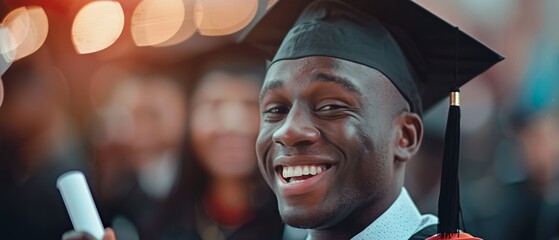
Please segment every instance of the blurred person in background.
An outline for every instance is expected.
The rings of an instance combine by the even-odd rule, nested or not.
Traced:
[[[266,185],[258,171],[254,146],[259,128],[259,90],[265,74],[265,62],[235,46],[228,46],[193,59],[194,78],[197,82],[191,95],[187,142],[184,151],[184,163],[179,184],[155,224],[153,234],[153,239],[201,239],[205,240],[232,239],[281,239],[284,227],[277,211],[276,201],[273,194]]]
[[[176,181],[180,167],[179,155],[185,131],[187,113],[186,92],[181,82],[161,74],[135,74],[122,79],[117,79],[104,104],[99,108],[94,129],[94,156],[98,198],[100,202],[101,213],[106,223],[113,227],[117,235],[123,239],[137,239],[143,235],[148,223],[152,220],[154,210],[165,200]]]
[[[82,146],[67,112],[68,95],[65,80],[57,69],[46,63],[48,60],[43,59],[44,55],[40,54],[15,62],[7,72],[2,76],[6,90],[4,103],[0,108],[0,230],[2,239],[29,239],[59,239],[64,232],[72,228],[70,220],[56,186],[56,181],[59,175],[70,170],[86,171]]]
[[[553,106],[541,108],[535,103],[542,100],[550,102],[556,101],[548,92],[558,90],[557,61],[557,47],[559,32],[557,27],[559,2],[552,0],[531,1],[509,0],[462,0],[439,2],[416,0],[424,6],[448,17],[451,23],[460,23],[461,28],[481,39],[486,44],[499,50],[508,59],[483,75],[486,81],[475,81],[463,88],[463,106],[461,163],[462,205],[467,231],[485,239],[550,239],[549,229],[557,229],[556,219],[559,214],[552,206],[559,189],[554,183],[558,172],[553,157],[557,143],[552,122],[558,122]],[[431,189],[439,184],[426,175],[420,179],[411,178],[407,182],[411,195],[418,200],[418,207],[431,213],[436,206]],[[447,113],[435,109],[424,117],[426,128]],[[433,154],[442,155],[442,145],[424,146],[417,157]],[[407,174],[418,176],[428,166],[411,164]],[[511,127],[503,127],[503,118],[508,118]],[[442,140],[444,129],[439,129],[436,137]],[[489,86],[484,89],[475,86],[478,82]],[[512,105],[517,109],[515,114],[508,111]],[[544,195],[537,193],[536,189],[544,189]],[[548,188],[537,182],[547,182]],[[500,112],[508,112],[508,116],[504,117]],[[541,169],[535,172],[527,169]]]
[[[481,181],[471,190],[479,193],[477,197],[468,208],[472,208],[472,215],[466,218],[469,226],[488,239],[525,239],[546,240],[559,238],[559,97],[559,34],[555,29],[556,34],[552,34],[548,31],[543,31],[535,40],[523,79],[519,85],[518,90],[507,108],[503,109],[504,128],[508,134],[508,138],[503,139],[495,151],[495,160],[494,164],[495,176]]]
[[[509,127],[512,134],[511,147],[503,150],[515,153],[516,157],[500,156],[500,168],[508,167],[508,174],[500,176],[504,184],[502,194],[506,200],[504,210],[500,215],[505,229],[503,239],[546,239],[559,238],[559,74],[559,31],[555,30],[555,35],[542,34],[536,39],[527,71],[524,76],[524,81],[509,113]],[[518,166],[521,171],[513,171],[512,166]]]

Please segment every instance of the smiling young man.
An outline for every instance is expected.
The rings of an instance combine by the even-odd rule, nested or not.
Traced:
[[[327,57],[306,57],[301,59],[281,61],[271,66],[268,74],[269,78],[261,96],[262,126],[257,145],[261,170],[278,197],[279,209],[285,222],[298,227],[310,228],[313,239],[347,239],[366,228],[372,220],[378,219],[398,198],[404,211],[406,219],[399,219],[414,225],[412,229],[398,222],[386,222],[386,226],[379,226],[379,230],[407,236],[422,226],[437,223],[434,216],[421,217],[414,212],[408,212],[414,206],[406,192],[402,189],[405,164],[418,149],[423,129],[420,117],[410,111],[410,107],[389,80],[377,70],[348,61]]]
[[[421,215],[403,186],[406,162],[410,161],[421,145],[423,130],[421,112],[443,98],[451,89],[458,87],[499,61],[501,57],[481,44],[410,1],[388,1],[284,0],[278,2],[260,21],[245,38],[245,42],[259,48],[272,59],[260,96],[261,126],[256,148],[261,172],[277,196],[280,215],[288,225],[309,229],[309,239],[424,239],[437,233],[437,217],[430,215]],[[457,62],[464,67],[463,72],[456,69]],[[457,61],[457,54],[467,60]]]

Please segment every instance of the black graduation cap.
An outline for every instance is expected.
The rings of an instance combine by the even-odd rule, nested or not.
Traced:
[[[460,211],[458,180],[459,132],[460,116],[458,88],[504,58],[470,36],[410,0],[281,0],[274,5],[245,36],[243,42],[260,50],[265,57],[274,62],[287,59],[295,59],[310,56],[327,56],[346,60],[371,67],[383,73],[396,87],[408,102],[414,112],[420,114],[451,93],[451,104],[446,134],[441,189],[439,201],[439,237],[444,238],[455,237],[459,231],[459,217]]]
[[[409,101],[412,96],[406,96],[406,92],[413,92],[409,88],[416,87],[419,92],[422,108],[426,110],[448,95],[449,90],[462,85],[504,58],[471,37],[415,3],[407,0],[393,0],[387,1],[369,0],[323,1],[305,0],[281,0],[274,5],[244,37],[243,42],[258,48],[267,59],[275,61],[290,58],[297,58],[319,54],[348,60],[375,68],[380,64],[375,57],[383,53],[391,53],[380,57],[395,56],[398,49],[390,49],[392,44],[385,40],[392,37],[415,72],[417,87],[403,79],[404,84],[397,83],[391,76],[406,66],[382,66],[383,69],[378,69],[390,78]],[[297,47],[290,49],[280,49],[283,39],[297,37]],[[379,41],[384,41],[390,46],[380,46]],[[455,80],[455,63],[459,66]],[[298,27],[298,32],[290,31],[293,27]],[[456,46],[457,37],[460,45]]]

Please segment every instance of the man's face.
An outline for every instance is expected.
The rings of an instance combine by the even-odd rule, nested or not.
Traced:
[[[385,202],[386,193],[396,185],[394,178],[394,161],[395,117],[399,112],[394,109],[394,96],[402,98],[389,80],[376,70],[347,61],[326,57],[309,57],[295,60],[285,60],[275,63],[269,70],[262,90],[260,103],[261,117],[261,129],[256,144],[259,167],[264,177],[277,196],[280,214],[286,223],[298,227],[320,229],[333,227],[344,219],[357,217],[363,209],[369,209],[381,202]]]

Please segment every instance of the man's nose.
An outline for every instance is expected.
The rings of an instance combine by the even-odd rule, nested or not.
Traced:
[[[281,127],[274,132],[272,138],[275,143],[281,144],[285,146],[293,147],[294,146],[312,144],[318,141],[320,137],[320,132],[315,126],[312,120],[312,116],[310,112],[300,107],[293,107],[288,114],[286,118]]]

